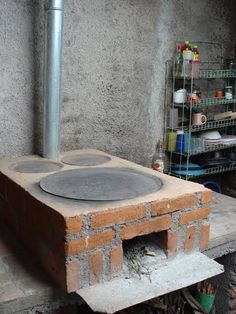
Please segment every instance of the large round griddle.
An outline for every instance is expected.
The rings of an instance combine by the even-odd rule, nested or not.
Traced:
[[[74,155],[66,156],[62,158],[62,162],[66,164],[84,167],[95,166],[103,164],[111,160],[112,159],[108,156],[95,154],[78,154]]]
[[[12,164],[9,168],[11,170],[22,173],[43,173],[52,172],[60,170],[63,166],[63,165],[59,163],[42,160],[43,161],[37,160],[30,160],[28,161],[24,161]]]
[[[52,194],[66,198],[80,200],[103,201],[108,201],[129,199],[155,192],[156,192],[161,188],[162,184],[161,180],[159,178],[140,172],[131,169],[123,168],[85,168],[83,169],[77,169],[62,171],[48,176],[41,179],[40,184],[41,188],[45,191]]]

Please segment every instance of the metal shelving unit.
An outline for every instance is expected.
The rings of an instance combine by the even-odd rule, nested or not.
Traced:
[[[225,98],[220,99],[213,97],[215,98],[210,98],[200,99],[200,101],[196,104],[192,106],[195,107],[201,108],[207,106],[227,105],[232,104],[236,104],[236,98],[229,99],[225,99]],[[178,108],[182,108],[183,106],[187,109],[190,109],[190,105],[192,104],[184,103],[186,104],[174,104],[174,106]]]
[[[203,150],[195,150],[188,152],[184,153],[186,152],[181,153],[179,152],[172,152],[172,154],[182,155],[183,156],[187,157],[189,154],[189,157],[195,156],[207,153],[209,153],[217,151],[229,149],[236,148],[236,144],[214,144],[214,147],[205,147],[205,149]]]
[[[212,143],[210,147],[205,143],[202,147],[194,149],[192,142],[192,136],[196,137],[198,132],[212,130],[219,130],[224,134],[235,134],[236,118],[220,120],[208,120],[205,124],[197,125],[192,125],[192,114],[200,111],[213,112],[206,117],[213,117],[215,113],[219,112],[236,111],[236,73],[236,69],[224,69],[223,48],[221,44],[217,43],[201,42],[201,44],[214,45],[218,46],[220,50],[219,58],[215,61],[202,62],[202,67],[198,78],[193,78],[193,74],[188,77],[176,77],[174,73],[175,62],[169,59],[166,63],[166,80],[165,115],[165,129],[164,140],[167,140],[167,132],[173,132],[179,130],[183,130],[189,137],[190,144],[185,148],[184,152],[168,151],[168,157],[170,161],[169,166],[167,170],[169,174],[188,180],[193,179],[197,177],[223,173],[229,171],[236,170],[236,161],[224,166],[217,166],[206,168],[202,167],[200,174],[195,177],[189,169],[189,175],[181,175],[175,174],[171,168],[173,164],[185,164],[188,168],[188,164],[199,158],[204,154],[208,154],[212,158],[211,154],[218,151],[225,152],[223,151],[236,152],[236,144],[217,144]],[[191,95],[194,89],[195,80],[198,86],[201,86],[201,91],[205,91],[204,94],[205,98],[199,99],[198,103],[194,103],[190,98],[189,102],[178,104],[173,102],[173,94],[178,89],[187,89]],[[211,88],[216,85],[221,86],[234,85],[234,93],[235,97],[231,99],[211,97],[215,94]],[[178,109],[178,115],[179,121],[178,126],[168,126],[168,112],[174,108]],[[219,85],[215,84],[213,80],[219,80]],[[210,92],[206,89],[209,88]]]
[[[209,130],[223,128],[231,126],[235,126],[236,124],[236,120],[227,119],[225,120],[220,120],[210,121],[202,125],[192,125],[190,129],[192,131],[190,132],[195,132]]]
[[[200,73],[199,79],[221,79],[232,78],[236,78],[236,70],[201,70]]]
[[[203,79],[223,79],[232,78],[236,78],[236,70],[201,70],[198,78],[196,78],[196,80]],[[183,77],[181,76],[177,76],[179,77],[175,77],[175,79],[180,80],[192,80],[191,76],[187,76]]]

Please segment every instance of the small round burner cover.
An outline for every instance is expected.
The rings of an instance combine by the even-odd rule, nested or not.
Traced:
[[[24,161],[12,164],[9,168],[11,170],[22,173],[43,173],[52,172],[60,170],[63,166],[62,164],[54,162],[43,160],[30,160],[28,161]]]
[[[75,154],[77,155],[64,156],[66,157],[62,158],[62,162],[66,164],[84,167],[95,166],[103,164],[111,160],[112,159],[108,156],[95,154]]]
[[[83,169],[77,169],[62,171],[48,176],[41,179],[40,184],[41,188],[46,192],[66,198],[81,200],[106,201],[130,199],[133,198],[156,192],[162,187],[162,181],[158,178],[154,176],[128,168],[85,168]]]

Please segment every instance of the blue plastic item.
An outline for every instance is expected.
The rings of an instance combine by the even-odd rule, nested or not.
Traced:
[[[205,172],[204,170],[174,170],[173,173],[181,175],[185,175],[198,176],[206,173]]]
[[[177,131],[176,147],[176,151],[182,153],[184,152],[184,131]]]
[[[202,183],[205,187],[211,189],[211,190],[216,192],[222,194],[222,191],[220,186],[219,183],[218,183],[215,181],[206,181]]]
[[[174,170],[197,170],[201,169],[201,166],[197,164],[191,162],[187,163],[188,162],[184,162],[180,164],[176,164],[172,165],[171,169]]]

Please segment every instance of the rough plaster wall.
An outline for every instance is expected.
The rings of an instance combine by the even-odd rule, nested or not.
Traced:
[[[206,0],[191,1],[187,0],[79,0],[65,0],[64,38],[61,143],[62,150],[87,147],[97,148],[146,165],[150,162],[156,141],[162,136],[163,124],[164,85],[165,61],[172,56],[175,39],[216,40],[224,41],[227,47],[231,46],[231,40],[234,35],[233,13],[234,1]],[[43,33],[43,0],[0,0],[0,45],[4,48],[0,50],[1,84],[1,107],[0,111],[1,119],[0,129],[1,139],[1,157],[41,152],[42,148],[42,79]]]
[[[32,113],[33,105],[34,83],[33,76],[33,33],[32,35],[33,9],[31,4],[28,0],[14,1],[10,0],[6,1],[1,0],[0,3],[0,149],[1,157],[16,155],[28,154],[32,152],[33,142],[33,117]]]

